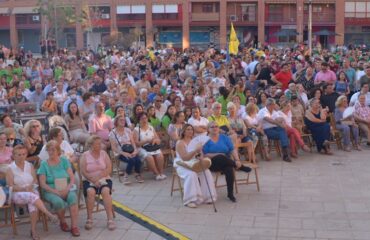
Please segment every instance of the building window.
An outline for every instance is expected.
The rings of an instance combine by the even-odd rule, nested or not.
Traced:
[[[202,12],[207,13],[212,13],[213,11],[213,5],[215,4],[211,3],[203,3],[202,8]]]
[[[27,24],[27,20],[28,16],[23,14],[17,14],[16,17],[16,24]]]
[[[242,10],[242,17],[243,21],[251,22],[255,22],[256,20],[257,5],[255,4],[241,4]]]
[[[370,14],[370,4],[369,2],[359,1],[358,2],[352,1],[347,1],[349,2],[345,2],[345,17],[350,18],[365,18],[370,17],[369,12]]]

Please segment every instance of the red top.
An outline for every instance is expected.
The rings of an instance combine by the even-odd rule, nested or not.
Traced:
[[[292,75],[290,71],[286,72],[281,71],[279,72],[275,75],[276,80],[280,82],[282,85],[282,89],[284,92],[287,88],[288,89],[289,82],[292,80]]]

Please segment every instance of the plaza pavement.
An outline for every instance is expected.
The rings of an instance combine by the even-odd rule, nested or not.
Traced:
[[[261,192],[257,192],[255,185],[239,185],[239,192],[236,196],[238,203],[231,203],[226,197],[226,187],[217,189],[218,199],[216,203],[218,212],[214,213],[211,205],[203,205],[195,209],[183,207],[179,192],[175,192],[173,197],[170,197],[171,169],[166,169],[169,177],[165,182],[155,182],[149,172],[144,174],[145,184],[133,184],[129,186],[124,186],[115,179],[113,196],[115,200],[122,203],[187,236],[191,239],[205,239],[216,240],[220,239],[261,240],[334,240],[338,239],[355,240],[370,239],[370,148],[364,147],[364,151],[347,153],[342,151],[335,151],[333,156],[325,156],[317,154],[301,153],[299,158],[290,163],[283,162],[273,153],[273,160],[269,162],[259,161],[259,172],[261,188]],[[134,240],[148,239],[153,240],[162,238],[130,220],[117,214],[116,222],[118,227],[115,231],[111,232],[106,229],[106,222],[105,213],[101,212],[94,215],[94,228],[88,232],[83,229],[86,213],[81,209],[80,225],[82,230],[80,239],[99,240],[97,239],[113,240],[117,239]],[[70,234],[61,232],[58,227],[50,223],[49,232],[43,232],[41,224],[37,225],[42,238],[55,240],[72,238]],[[29,225],[18,226],[19,235],[15,239],[29,239]],[[0,240],[13,238],[10,228],[1,228],[0,233]],[[224,181],[223,175],[219,180]]]

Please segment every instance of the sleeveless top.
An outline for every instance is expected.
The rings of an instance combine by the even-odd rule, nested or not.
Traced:
[[[13,174],[14,178],[14,184],[17,186],[24,186],[33,184],[34,179],[33,178],[31,171],[32,167],[31,169],[32,164],[26,161],[25,160],[24,170],[23,170],[17,166],[15,162],[14,161],[10,164],[10,168]]]
[[[105,160],[107,157],[107,155],[105,151],[101,150],[100,153],[99,158],[97,159],[93,157],[90,151],[88,151],[85,153],[86,161],[86,171],[91,174],[95,176],[97,176],[103,171],[107,168],[107,164],[106,164]]]

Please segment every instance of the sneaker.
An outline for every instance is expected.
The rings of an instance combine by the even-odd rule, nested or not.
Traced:
[[[138,183],[144,183],[144,181],[141,175],[136,175],[135,178]]]
[[[132,183],[131,182],[128,175],[125,175],[123,179],[123,183],[124,185],[128,185]]]
[[[191,202],[185,205],[186,206],[190,208],[197,208],[197,205],[193,202]]]
[[[159,181],[163,179],[162,178],[161,175],[157,175],[155,178],[155,180]]]
[[[160,174],[161,179],[164,180],[168,177],[164,174]]]

